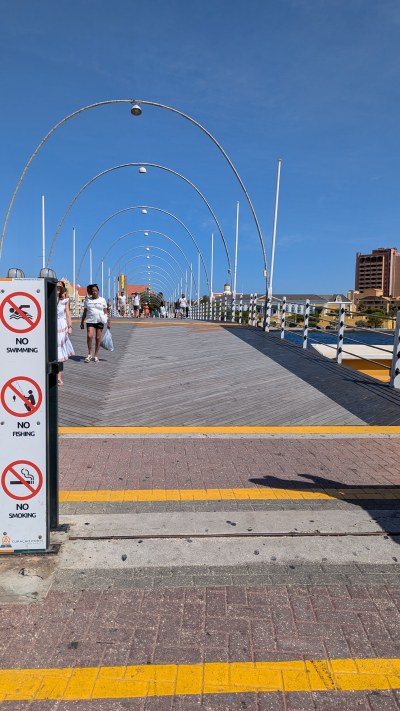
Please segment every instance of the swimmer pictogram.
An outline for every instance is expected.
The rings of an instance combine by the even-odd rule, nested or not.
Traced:
[[[6,296],[2,301],[0,305],[0,322],[9,330],[15,333],[24,334],[34,330],[39,323],[41,318],[41,306],[35,297],[25,292],[15,292]]]

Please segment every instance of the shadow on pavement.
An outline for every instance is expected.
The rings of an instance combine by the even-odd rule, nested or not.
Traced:
[[[250,478],[249,482],[261,486],[279,489],[302,491],[313,493],[329,490],[329,495],[335,497],[335,490],[337,493],[336,499],[359,507],[366,511],[372,519],[381,527],[383,532],[395,542],[400,544],[400,499],[391,497],[400,495],[400,486],[380,485],[347,485],[332,479],[324,478],[306,473],[300,475],[306,482],[285,479],[272,475],[254,478]],[[392,522],[391,531],[387,531],[385,527],[388,517]],[[346,497],[346,489],[350,491]],[[376,491],[377,499],[373,498]],[[363,494],[367,498],[362,498]]]
[[[292,343],[280,339],[278,335],[264,333],[263,329],[247,328],[225,328],[229,333],[245,342],[287,370],[294,376],[299,378],[362,420],[369,425],[400,425],[400,391],[393,390],[387,384],[374,380],[368,376],[328,360],[316,352],[303,349]]]

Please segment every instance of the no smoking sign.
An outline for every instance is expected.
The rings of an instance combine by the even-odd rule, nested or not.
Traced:
[[[32,499],[40,492],[43,482],[43,476],[41,471],[37,465],[30,461],[24,460],[17,460],[7,465],[2,474],[1,481],[2,488],[6,495],[11,498],[19,501]]]

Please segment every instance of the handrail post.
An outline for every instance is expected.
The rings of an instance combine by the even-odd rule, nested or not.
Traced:
[[[396,389],[400,389],[400,308],[397,313],[395,333],[391,371],[390,386]]]
[[[266,309],[265,326],[264,328],[265,332],[269,332],[270,330],[271,315],[272,305],[272,296],[269,292],[267,296]]]
[[[281,310],[281,329],[280,338],[283,339],[285,338],[286,317],[286,296],[284,296],[282,301]]]
[[[340,364],[342,363],[342,354],[344,337],[345,325],[345,308],[343,302],[340,306],[340,311],[338,331],[337,344],[336,362]]]
[[[240,294],[239,305],[239,324],[243,323],[242,322],[243,308],[243,294]]]
[[[231,322],[234,323],[235,321],[235,312],[236,306],[235,295],[232,295],[231,308]]]
[[[310,314],[310,300],[308,299],[307,298],[304,316],[304,320],[303,341],[303,349],[307,349],[308,337],[309,316]]]
[[[253,305],[253,320],[252,324],[254,328],[255,327],[257,326],[257,293],[254,294]]]
[[[252,293],[250,294],[249,309],[248,314],[249,312],[248,321],[248,325],[251,326],[253,325],[253,295]]]

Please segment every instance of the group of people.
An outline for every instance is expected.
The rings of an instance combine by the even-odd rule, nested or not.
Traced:
[[[146,301],[142,305],[140,295],[135,291],[131,296],[131,303],[128,299],[124,289],[122,289],[120,294],[115,295],[115,307],[119,316],[122,317],[128,317],[130,316],[137,319],[142,317],[147,318],[155,317],[166,318],[167,316],[167,309],[164,302],[162,300],[159,306],[154,307]],[[112,305],[110,300],[108,301],[111,310],[112,312]]]
[[[98,355],[104,327],[110,328],[110,321],[112,313],[112,303],[110,299],[106,301],[100,294],[98,284],[88,284],[81,321],[80,328],[84,329],[86,322],[88,355],[83,359],[85,363],[93,362],[97,363],[99,360]],[[59,364],[58,385],[62,386],[64,384],[62,379],[63,363],[75,354],[70,338],[72,331],[72,320],[69,300],[64,282],[60,280],[57,284],[57,319],[58,341],[58,360]],[[135,318],[155,316],[167,319],[167,309],[163,301],[157,309],[151,309],[147,301],[142,308],[139,294],[135,292],[132,296],[132,310],[131,315]],[[184,293],[175,303],[175,318],[187,318],[189,314],[189,306]],[[126,315],[127,303],[126,293],[122,290],[117,302],[118,312],[122,318]]]
[[[91,361],[96,363],[99,361],[98,354],[104,327],[110,328],[111,309],[106,301],[99,293],[99,288],[97,284],[88,284],[81,321],[80,328],[84,329],[86,322],[88,355],[84,359],[85,364]],[[69,300],[64,282],[60,281],[57,284],[57,320],[58,342],[58,360],[59,364],[58,385],[63,386],[62,378],[63,364],[69,357],[74,355],[73,347],[69,337],[72,333],[72,320]]]

